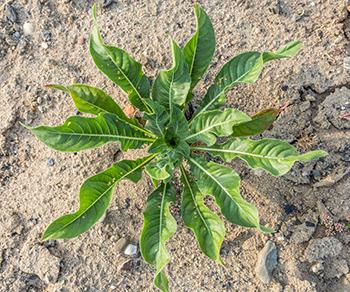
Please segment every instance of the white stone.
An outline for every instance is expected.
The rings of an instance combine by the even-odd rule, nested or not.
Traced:
[[[28,22],[24,23],[23,27],[23,31],[24,35],[29,36],[33,34],[34,29],[32,24]]]
[[[130,256],[136,256],[138,251],[138,250],[137,246],[132,244],[128,244],[124,251],[124,254]]]
[[[322,273],[324,269],[323,265],[321,264],[323,263],[318,263],[314,264],[311,268],[311,271],[316,274],[318,275]]]

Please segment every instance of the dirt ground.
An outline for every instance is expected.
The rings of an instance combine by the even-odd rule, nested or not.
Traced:
[[[176,207],[173,212],[178,224],[178,232],[168,243],[173,259],[168,268],[172,291],[350,291],[350,232],[344,227],[350,220],[350,123],[348,114],[350,110],[349,55],[350,22],[344,1],[324,0],[209,0],[200,2],[211,17],[217,36],[217,48],[213,63],[204,81],[198,85],[197,96],[201,96],[223,64],[237,53],[249,50],[272,50],[295,38],[303,42],[302,52],[294,59],[269,63],[257,84],[237,87],[228,94],[228,105],[252,114],[265,107],[289,105],[265,136],[286,139],[302,151],[320,148],[329,152],[329,156],[316,162],[295,165],[290,173],[280,178],[274,178],[264,173],[250,170],[243,163],[236,161],[233,166],[242,176],[242,194],[258,206],[262,220],[278,231],[269,236],[227,224],[227,233],[221,253],[226,265],[219,266],[205,258],[198,250],[192,233],[184,227]],[[87,42],[92,23],[90,13],[92,1],[16,0],[10,1],[0,0],[0,252],[0,291],[154,291],[152,282],[153,270],[138,257],[130,258],[124,255],[124,243],[137,243],[142,221],[142,208],[152,186],[146,176],[137,185],[125,181],[118,186],[106,217],[88,232],[73,240],[41,242],[40,237],[45,228],[53,219],[78,207],[78,189],[85,178],[102,170],[120,158],[134,158],[145,151],[119,152],[118,145],[111,145],[74,155],[52,151],[19,125],[20,121],[30,125],[62,123],[68,116],[76,114],[72,101],[63,93],[45,89],[44,84],[80,82],[99,86],[112,94],[122,107],[127,105],[127,98],[95,68],[88,53]],[[194,30],[193,1],[181,0],[117,1],[98,11],[98,19],[108,41],[125,49],[144,65],[144,71],[153,78],[159,69],[169,67],[171,62],[169,39],[173,36],[182,46]],[[275,243],[279,259],[268,284],[255,275],[255,267],[259,253],[269,239]]]

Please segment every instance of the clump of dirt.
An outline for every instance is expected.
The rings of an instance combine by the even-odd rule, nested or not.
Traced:
[[[327,96],[324,101],[320,105],[318,113],[314,120],[321,128],[328,129],[332,126],[339,130],[345,130],[350,129],[350,90],[346,87],[342,87],[336,89],[334,93]]]
[[[294,59],[268,63],[258,83],[237,87],[227,94],[228,105],[252,114],[266,107],[286,107],[272,128],[263,136],[286,139],[302,151],[319,148],[330,152],[326,158],[309,164],[297,163],[289,174],[278,179],[261,172],[249,170],[244,163],[236,161],[231,165],[242,175],[242,195],[259,207],[262,220],[277,230],[270,236],[227,224],[227,234],[221,252],[226,265],[221,267],[210,261],[199,252],[192,233],[184,228],[177,207],[172,208],[178,224],[178,231],[168,246],[174,258],[168,268],[172,289],[176,291],[231,291],[235,290],[264,291],[346,291],[350,289],[349,250],[350,235],[347,229],[331,229],[322,219],[325,212],[331,216],[333,224],[345,225],[350,219],[349,170],[350,166],[349,101],[350,94],[349,71],[343,66],[349,52],[349,20],[345,4],[319,0],[301,1],[218,1],[200,1],[212,19],[217,36],[217,50],[212,64],[205,79],[196,90],[195,108],[218,71],[226,61],[239,52],[250,50],[274,50],[292,39],[300,39],[303,44],[302,52]],[[95,68],[88,54],[87,42],[91,28],[91,1],[39,1],[13,0],[0,3],[0,194],[0,291],[64,291],[68,290],[101,291],[152,291],[152,269],[138,256],[129,258],[123,251],[127,243],[137,244],[142,222],[142,211],[148,194],[152,188],[149,180],[145,177],[137,185],[125,181],[119,185],[106,217],[88,232],[73,240],[41,242],[41,233],[53,219],[78,207],[78,189],[85,178],[102,170],[118,159],[136,157],[145,152],[137,151],[121,154],[117,145],[108,145],[100,149],[73,154],[58,153],[47,148],[19,125],[20,121],[30,125],[62,123],[68,116],[76,114],[73,103],[64,93],[45,89],[44,84],[82,82],[99,86],[111,94],[123,108],[129,106],[126,97]],[[183,45],[194,30],[192,3],[183,1],[153,1],[100,1],[106,4],[99,9],[99,21],[108,41],[125,49],[144,65],[145,72],[152,77],[162,68],[170,65],[169,35]],[[266,284],[254,274],[259,253],[270,240],[279,255]]]

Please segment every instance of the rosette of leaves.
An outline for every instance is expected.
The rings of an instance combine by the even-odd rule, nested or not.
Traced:
[[[54,89],[62,90],[71,96],[78,111],[91,115],[70,117],[60,126],[27,127],[46,145],[56,150],[66,152],[76,152],[101,146],[105,144],[118,142],[123,151],[147,146],[146,155],[138,159],[118,161],[107,169],[87,179],[80,188],[80,207],[76,212],[62,216],[49,225],[43,235],[43,239],[67,239],[75,237],[86,231],[104,215],[112,199],[114,189],[122,179],[127,179],[136,183],[144,170],[154,183],[155,189],[148,197],[144,211],[144,223],[140,238],[140,248],[144,260],[155,268],[155,285],[163,291],[169,291],[165,268],[171,259],[166,247],[166,242],[176,233],[176,221],[170,211],[170,205],[176,203],[176,193],[174,185],[174,172],[180,172],[183,189],[181,193],[181,216],[186,226],[192,230],[199,247],[205,255],[218,263],[222,263],[219,252],[225,235],[223,219],[205,204],[205,196],[213,196],[223,216],[233,224],[266,232],[272,231],[260,223],[257,207],[240,196],[240,176],[232,169],[222,164],[211,161],[210,157],[217,156],[223,163],[242,158],[253,170],[259,168],[275,176],[280,176],[288,172],[296,161],[308,161],[327,155],[324,151],[318,150],[300,154],[296,148],[284,141],[270,138],[258,139],[249,138],[261,133],[273,124],[279,113],[278,109],[268,109],[251,116],[233,108],[224,109],[226,92],[239,84],[256,82],[266,62],[292,57],[298,53],[300,46],[299,41],[293,41],[274,52],[244,52],[234,57],[223,66],[191,117],[185,114],[194,95],[193,90],[206,71],[215,52],[215,38],[212,23],[204,10],[197,3],[194,7],[196,22],[196,31],[182,49],[175,41],[171,42],[173,64],[171,68],[159,72],[152,85],[149,79],[144,73],[141,65],[125,51],[104,42],[96,21],[96,7],[92,7],[94,24],[89,43],[90,53],[97,68],[116,85],[126,93],[131,104],[142,113],[141,118],[128,117],[110,95],[102,90],[85,84],[61,85],[50,85]]]

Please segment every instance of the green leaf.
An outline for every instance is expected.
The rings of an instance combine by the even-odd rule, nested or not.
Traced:
[[[201,114],[209,109],[216,108],[224,103],[225,99],[225,93],[237,84],[244,83],[252,83],[256,82],[262,71],[265,62],[273,60],[295,56],[298,52],[300,48],[300,42],[295,41],[287,44],[282,48],[275,52],[266,52],[262,53],[256,52],[248,52],[242,53],[236,56],[223,66],[221,70],[216,77],[213,85],[209,87],[209,88],[195,115]]]
[[[115,164],[106,170],[98,174],[87,179],[82,185],[80,189],[80,206],[78,211],[74,213],[62,216],[49,225],[43,236],[43,240],[56,239],[67,239],[76,237],[86,231],[98,221],[103,215],[107,209],[110,203],[114,189],[118,182],[123,179],[128,179],[136,183],[141,177],[141,169],[156,156],[152,155],[141,159],[133,160],[123,160]]]
[[[222,261],[220,257],[220,250],[225,234],[225,228],[223,223],[220,218],[205,205],[204,200],[204,195],[200,192],[196,182],[190,180],[190,179],[183,167],[181,167],[181,175],[184,187],[184,190],[182,194],[181,210],[181,214],[185,224],[189,228],[193,231],[195,235],[200,248],[206,256],[218,263],[222,264]]]
[[[152,142],[155,140],[149,136],[145,130],[135,125],[127,123],[123,120],[119,119],[115,114],[105,113],[93,118],[75,116],[68,118],[63,125],[53,127],[45,126],[39,126],[34,128],[28,127],[37,137],[41,141],[51,148],[59,151],[70,152],[76,152],[87,149],[95,148],[112,141],[120,141],[123,152],[124,150],[140,148],[143,144]]]
[[[152,162],[145,167],[145,170],[147,173],[152,179],[157,181],[166,180],[170,177],[172,173],[167,170],[168,166],[167,164],[162,166],[160,165],[156,162]]]
[[[150,88],[150,84],[148,79],[143,73],[141,64],[134,59],[126,52],[122,49],[104,44],[104,42],[98,27],[96,19],[96,5],[93,5],[93,11],[94,27],[90,37],[90,53],[94,62],[98,69],[125,92],[127,93],[130,101],[133,105],[142,111],[150,112],[145,99],[149,98]]]
[[[188,144],[184,141],[180,141],[178,145],[173,146],[168,144],[164,139],[159,138],[151,145],[149,149],[149,153],[158,153],[157,157],[155,161],[147,166],[146,170],[149,175],[152,179],[159,180],[163,180],[168,181],[172,177],[175,170],[181,163],[184,156],[186,157],[190,155],[190,149]]]
[[[254,227],[260,229],[260,222],[257,208],[252,204],[243,199],[240,194],[240,176],[232,169],[213,162],[208,162],[197,157],[192,159],[190,156],[189,161],[194,175],[197,179],[197,184],[202,194],[209,195],[213,195],[223,214],[231,223],[246,227]]]
[[[232,135],[233,137],[237,137],[252,136],[257,135],[263,132],[271,126],[274,121],[275,121],[279,114],[279,110],[277,109],[272,108],[260,112],[253,116],[251,120],[249,121],[243,122],[239,124],[233,126],[232,131]]]
[[[154,113],[145,115],[145,119],[147,120],[146,128],[159,137],[151,146],[149,150],[150,153],[154,153],[161,152],[166,148],[170,151],[176,150],[181,153],[185,150],[186,153],[189,154],[189,148],[188,144],[184,140],[184,138],[187,137],[189,129],[187,120],[184,114],[177,106],[173,105],[173,110],[171,115],[168,114],[164,107],[153,101],[149,103]]]
[[[260,168],[275,176],[280,176],[286,174],[291,168],[296,161],[309,161],[327,156],[327,152],[320,150],[311,151],[303,154],[299,154],[296,148],[284,141],[273,139],[266,139],[256,140],[235,138],[222,144],[215,145],[211,147],[191,147],[192,150],[196,150],[207,151],[211,154],[222,157],[226,161],[230,161],[237,157],[244,160],[252,169]]]
[[[146,118],[148,121],[146,128],[150,130],[154,133],[159,137],[151,146],[149,150],[150,153],[163,152],[161,151],[183,153],[183,155],[188,155],[190,151],[189,146],[183,139],[188,136],[188,123],[184,114],[178,107],[174,105],[172,114],[169,116],[165,110],[163,106],[156,107],[152,107],[156,112],[152,115],[146,115]]]
[[[152,109],[152,113],[149,114],[145,114],[144,118],[147,120],[147,124],[146,124],[145,128],[149,130],[156,135],[156,136],[161,137],[165,136],[165,131],[170,119],[169,113],[166,111],[165,107],[159,104],[159,103],[152,100],[148,100],[147,102],[151,109]]]
[[[172,134],[171,135],[178,138],[181,140],[188,136],[189,128],[188,122],[185,116],[184,112],[183,112],[176,106],[174,106],[170,118],[169,124],[167,128],[167,132]]]
[[[175,41],[172,41],[171,45],[172,47],[173,63],[173,67],[168,70],[164,70],[159,73],[154,83],[152,90],[152,98],[168,109],[169,109],[171,115],[172,111],[173,103],[180,106],[184,104],[188,93],[190,88],[191,78],[188,71],[188,67],[185,61],[181,48],[177,45]]]
[[[233,130],[232,130],[234,125],[251,120],[249,116],[239,110],[228,108],[223,111],[215,110],[209,111],[197,116],[191,121],[190,126],[191,130],[190,135],[185,139],[189,142],[201,141],[209,145],[213,145],[216,141],[217,137],[231,135]]]
[[[140,239],[140,247],[142,255],[145,261],[156,268],[155,279],[155,285],[163,291],[168,291],[168,280],[163,270],[170,261],[170,255],[165,246],[167,240],[176,233],[176,222],[169,209],[170,203],[175,203],[176,197],[176,191],[174,187],[169,184],[163,183],[149,195],[144,213],[144,223]]]
[[[53,84],[51,85],[47,85],[47,87],[61,90],[71,95],[72,98],[76,107],[80,112],[93,114],[96,115],[107,112],[115,114],[122,119],[128,120],[123,111],[115,101],[106,93],[102,90],[98,88],[83,84],[75,84],[67,86]]]
[[[168,279],[165,274],[164,272],[159,272],[161,273],[157,274],[154,280],[154,283],[156,287],[160,289],[160,290],[164,292],[168,292],[169,290],[169,283]]]
[[[276,59],[287,58],[296,56],[299,52],[301,47],[301,42],[299,41],[292,41],[286,44],[286,45],[275,52],[264,52],[263,55],[264,62]]]
[[[168,147],[168,146],[165,140],[164,141],[164,137],[160,137],[152,143],[148,150],[149,153],[159,153],[163,152],[166,148],[167,151]]]
[[[191,85],[190,89],[192,90],[200,80],[203,75],[206,71],[212,59],[213,55],[215,51],[215,35],[213,27],[209,17],[199,4],[195,4],[194,8],[196,19],[196,31],[189,41],[186,44],[183,50],[184,55],[187,63],[189,67],[189,72],[191,76]],[[188,95],[187,101],[189,101],[189,97]]]

